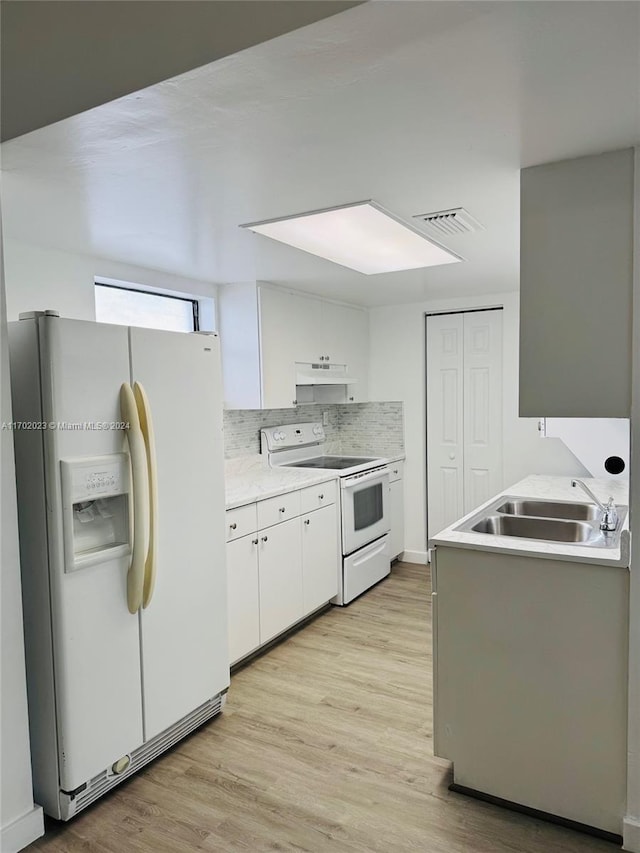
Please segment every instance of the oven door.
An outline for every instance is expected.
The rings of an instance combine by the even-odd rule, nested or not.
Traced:
[[[389,532],[390,528],[389,485],[389,476],[386,468],[347,476],[341,480],[342,506],[342,536],[343,554],[347,555]]]

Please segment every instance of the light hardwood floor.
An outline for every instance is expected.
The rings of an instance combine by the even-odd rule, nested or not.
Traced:
[[[432,756],[430,605],[428,570],[422,566],[396,563],[391,576],[347,608],[333,608],[234,675],[225,712],[65,826],[51,821],[45,837],[28,849],[50,853],[168,853],[206,851],[265,853],[272,851],[428,853],[615,853],[615,845],[449,792],[449,764]]]

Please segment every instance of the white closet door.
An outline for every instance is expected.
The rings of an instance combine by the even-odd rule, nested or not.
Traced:
[[[463,363],[464,327],[462,314],[429,315],[427,322],[427,403],[428,536],[432,536],[464,514],[463,470]]]
[[[502,459],[502,310],[490,310],[428,316],[427,321],[427,446],[428,536],[432,537],[499,491],[503,486]]]
[[[502,310],[464,313],[464,514],[468,513],[497,493],[502,486]]]

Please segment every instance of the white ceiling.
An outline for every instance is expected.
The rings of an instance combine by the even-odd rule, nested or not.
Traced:
[[[386,2],[364,5],[4,144],[2,201],[5,235],[28,242],[110,258],[195,278],[223,282],[266,280],[358,304],[372,305],[518,289],[518,171],[523,166],[628,146],[640,141],[640,4],[636,2]],[[403,217],[463,205],[487,230],[442,241],[468,261],[420,271],[364,276],[241,229],[237,225],[370,198]]]

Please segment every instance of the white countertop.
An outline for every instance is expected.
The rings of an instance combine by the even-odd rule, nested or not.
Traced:
[[[225,484],[226,510],[331,480],[337,479],[338,475],[335,471],[300,469],[282,467],[270,468],[262,456],[258,455],[225,460]]]
[[[284,467],[270,468],[263,455],[241,456],[235,459],[225,459],[225,502],[227,510],[281,495],[331,480],[337,480],[340,474],[336,471],[320,471],[307,468],[290,468]],[[391,456],[374,453],[350,452],[341,451],[341,455],[346,456],[380,457],[380,463],[397,462],[405,458],[404,452]]]
[[[490,504],[500,495],[510,495],[527,498],[582,502],[591,502],[583,489],[571,487],[571,477],[531,475],[494,496],[488,501],[434,536],[429,542],[429,546],[452,546],[470,549],[532,556],[549,559],[558,559],[605,565],[629,567],[629,520],[628,511],[624,521],[620,547],[611,549],[559,543],[537,541],[508,536],[459,531],[454,529]],[[628,480],[619,479],[582,478],[601,502],[605,503],[612,495],[617,506],[628,506]]]

